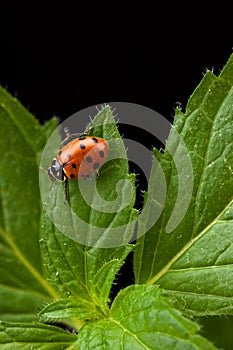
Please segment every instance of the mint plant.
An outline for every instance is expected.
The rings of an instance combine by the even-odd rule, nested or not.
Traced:
[[[200,328],[194,317],[233,315],[233,256],[232,251],[233,229],[233,54],[219,76],[208,71],[188,102],[185,113],[176,108],[174,122],[163,153],[153,149],[153,162],[148,187],[144,200],[143,215],[134,208],[135,198],[135,174],[129,174],[127,155],[109,106],[104,107],[96,116],[90,126],[93,135],[117,141],[115,151],[118,158],[107,162],[100,170],[100,175],[96,181],[99,195],[94,191],[92,181],[80,180],[93,207],[86,203],[78,181],[69,181],[69,203],[64,204],[64,191],[61,183],[47,188],[48,175],[39,167],[46,168],[55,154],[60,135],[56,136],[49,153],[44,156],[44,149],[59,124],[55,117],[43,126],[14,98],[1,87],[0,92],[0,143],[2,155],[0,161],[0,349],[53,349],[57,350],[70,349],[115,349],[216,349],[215,345],[200,333]],[[114,299],[110,300],[110,292],[116,276],[131,251],[134,251],[134,271],[136,283],[120,291]],[[183,190],[189,180],[192,175],[191,197],[187,199],[188,194]],[[111,201],[121,208],[112,213],[107,210]],[[163,202],[159,192],[166,181],[166,195]],[[160,211],[158,219],[151,227],[148,222]],[[184,154],[183,142],[190,158],[189,165]],[[87,224],[88,230],[81,228],[79,218]],[[136,244],[128,243],[135,234],[136,227]],[[187,210],[183,211],[185,199],[189,204]],[[41,199],[38,174],[43,194]],[[177,142],[178,134],[182,142]],[[192,164],[192,174],[188,173]],[[126,229],[117,231],[122,226]],[[177,166],[176,158],[181,166]]]

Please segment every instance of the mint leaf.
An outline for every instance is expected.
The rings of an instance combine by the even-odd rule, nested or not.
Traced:
[[[81,320],[82,319],[86,319],[90,320],[104,317],[98,308],[93,302],[87,300],[74,298],[73,296],[69,298],[60,300],[52,302],[42,309],[39,313],[40,321],[47,322],[56,321],[61,320],[65,318],[70,318],[77,317]]]
[[[62,185],[57,183],[48,194],[46,183],[48,176],[41,180],[45,189],[44,193],[45,207],[42,219],[42,234],[41,245],[45,264],[51,285],[65,301],[54,305],[54,313],[58,305],[61,310],[64,304],[64,318],[66,313],[66,299],[73,296],[77,301],[74,313],[78,319],[81,311],[81,318],[91,319],[108,315],[108,308],[109,294],[116,274],[122,265],[129,252],[133,249],[132,245],[126,244],[133,236],[137,212],[133,207],[135,198],[134,175],[128,175],[128,164],[123,143],[108,105],[98,113],[91,126],[91,134],[96,136],[103,137],[109,141],[110,147],[114,144],[113,154],[118,156],[108,159],[101,170],[97,182],[98,194],[93,187],[94,181],[81,180],[81,184],[77,181],[69,181],[69,193],[70,203],[64,203],[64,191]],[[129,192],[129,184],[133,193],[130,202],[121,210],[110,211],[106,210],[126,202]],[[43,167],[48,167],[46,151],[42,157]],[[83,194],[89,196],[91,206],[83,199]],[[124,179],[128,180],[118,187],[118,192],[115,191],[118,183]],[[98,210],[92,207],[100,202]],[[80,187],[84,186],[85,193],[81,192]],[[81,327],[78,321],[76,328]],[[47,317],[55,317],[49,313]],[[55,134],[55,144],[57,139]]]
[[[79,332],[77,344],[79,349],[94,349],[98,350],[105,349],[112,349],[116,350],[132,348],[133,349],[144,349],[159,350],[163,348],[167,350],[172,349],[188,349],[192,350],[216,349],[212,344],[202,337],[197,334],[199,330],[198,325],[182,316],[178,311],[171,307],[169,301],[162,296],[162,291],[153,286],[134,285],[127,288],[120,292],[114,301],[110,310],[109,319],[101,320],[87,324]]]
[[[81,244],[102,248],[118,246],[128,243],[132,237],[137,215],[137,211],[133,207],[135,200],[135,174],[128,174],[128,162],[123,142],[119,134],[112,114],[109,106],[106,107],[100,111],[90,126],[89,134],[101,137],[107,140],[109,144],[109,153],[106,161],[99,171],[99,176],[91,181],[87,181],[86,179],[70,180],[68,188],[69,198],[69,203],[64,206],[64,189],[61,183],[55,183],[51,186],[51,182],[46,174],[41,174],[40,183],[43,202],[47,214],[58,230],[65,234],[65,235]],[[46,170],[51,164],[51,160],[57,153],[60,141],[57,130],[51,137],[44,150],[41,161],[41,166]],[[50,191],[48,191],[49,186],[51,187]]]
[[[118,272],[126,257],[133,247],[129,245],[122,247],[103,249],[84,246],[79,244],[68,238],[56,230],[53,225],[48,219],[46,226],[44,217],[44,236],[41,242],[42,252],[43,250],[44,260],[51,286],[55,289],[61,298],[66,299],[72,296],[76,298],[77,302],[85,312],[83,317],[90,319],[102,316],[108,313],[107,304],[112,283],[116,273]],[[64,302],[64,319],[66,316],[66,307]],[[75,315],[79,318],[79,312]],[[79,328],[79,322],[75,326]],[[59,304],[60,308],[63,304]]]
[[[154,155],[159,161],[165,177],[167,186],[167,196],[162,215],[153,227],[137,242],[134,259],[136,280],[138,283],[157,284],[166,290],[166,294],[171,297],[175,305],[186,313],[194,315],[210,315],[233,314],[233,290],[231,281],[233,274],[232,264],[233,200],[233,91],[233,55],[218,78],[212,72],[208,72],[189,100],[185,115],[177,109],[174,124],[168,139],[164,156],[160,155],[155,150]],[[161,186],[161,176],[155,176],[158,167],[154,159],[154,167],[151,174],[146,204],[148,205],[147,217],[139,222],[139,231],[145,228],[147,218],[161,208],[157,189]],[[183,199],[177,207],[177,199],[180,187],[185,189],[193,175],[193,182],[192,196],[186,213],[171,232],[168,228],[172,215],[180,218],[187,193],[184,192]],[[187,164],[184,152],[182,154],[182,141],[185,145],[192,164],[193,174],[187,172]],[[179,174],[177,164],[186,176],[186,181],[179,183]],[[172,149],[176,160],[170,153]],[[181,138],[177,139],[177,133]]]
[[[38,306],[50,297],[56,295],[44,277],[41,262],[39,242],[40,202],[38,180],[38,159],[46,141],[43,129],[50,133],[55,126],[54,120],[42,128],[33,116],[14,98],[2,88],[0,88],[0,146],[2,154],[0,161],[0,273],[0,320],[29,321],[37,318],[35,312]]]
[[[52,326],[40,324],[41,323],[16,323],[0,322],[0,346],[1,350],[19,349],[28,350],[34,349],[47,350],[60,350],[71,349],[72,344],[76,340],[76,336],[63,330],[60,328]]]

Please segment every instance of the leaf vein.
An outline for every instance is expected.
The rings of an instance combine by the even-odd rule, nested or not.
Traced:
[[[196,236],[185,245],[169,262],[169,263],[152,278],[146,282],[146,285],[152,285],[164,275],[167,273],[170,268],[186,251],[197,241],[210,229],[217,223],[219,218],[222,216],[225,211],[227,211],[232,204],[233,203],[233,199],[232,199],[214,220],[207,226]]]
[[[196,199],[194,203],[194,207],[193,209],[194,213],[193,218],[193,226],[192,224],[193,229],[191,237],[191,239],[193,238],[196,232],[197,224],[197,215],[198,211],[197,209],[197,205],[200,201],[201,192],[201,188],[203,185],[203,178],[205,174],[205,173],[208,166],[207,160],[208,162],[209,147],[210,143],[212,140],[212,136],[214,128],[216,118],[218,117],[219,110],[220,110],[229,92],[228,93],[223,99],[221,103],[218,107],[218,109],[213,117],[212,125],[210,130],[208,139],[204,152],[204,159],[201,174],[198,185],[196,191]],[[202,108],[199,109],[202,110]],[[203,113],[205,113],[204,110]],[[214,84],[213,82],[212,85]]]
[[[54,289],[49,285],[49,284],[40,274],[31,264],[25,257],[21,252],[20,250],[14,242],[10,237],[10,235],[0,227],[0,232],[4,238],[5,240],[11,248],[13,253],[26,268],[42,286],[49,295],[55,298],[58,298],[58,296]]]

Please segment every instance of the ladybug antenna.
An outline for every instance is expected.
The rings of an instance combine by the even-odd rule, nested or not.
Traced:
[[[46,173],[47,175],[47,170],[44,168],[40,166],[39,169]]]
[[[70,137],[70,132],[68,127],[65,127],[64,129],[65,137],[68,138]]]
[[[49,175],[48,172],[49,171],[44,168],[40,166],[39,169],[46,173],[46,175],[50,176]],[[53,182],[50,182],[50,184],[48,188],[49,191],[52,187],[53,183]]]

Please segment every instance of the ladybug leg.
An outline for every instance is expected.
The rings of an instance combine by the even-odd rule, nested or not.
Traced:
[[[59,149],[60,149],[66,145],[71,141],[82,136],[87,136],[87,134],[85,133],[77,133],[71,134],[68,127],[65,127],[64,130],[65,137],[64,139],[60,144]]]
[[[91,122],[86,128],[84,133],[82,134],[84,135],[88,135],[92,129],[94,127],[91,126]]]
[[[64,130],[65,135],[65,139],[70,139],[68,140],[72,139],[72,140],[81,136],[85,136],[88,134],[84,133],[75,133],[71,134],[68,127],[65,127]]]
[[[69,204],[69,197],[68,182],[68,178],[66,177],[63,182],[64,184],[64,195],[65,193],[64,200],[64,205],[67,201]]]
[[[47,170],[40,166],[39,169],[43,171],[43,172],[47,174],[45,175],[48,175],[48,170]],[[53,183],[51,180],[50,183],[48,187],[48,190],[51,190]]]
[[[79,138],[83,136],[88,136],[88,134],[86,133],[73,133],[75,134],[71,134],[72,139]]]
[[[60,144],[59,149],[60,149],[67,144],[72,140],[72,136],[69,131],[69,129],[70,128],[66,127],[64,129],[65,138],[64,139]]]
[[[64,128],[65,138],[69,138],[71,134],[70,135],[69,128],[67,127]]]
[[[44,168],[40,166],[39,169],[43,171],[43,172],[47,174],[47,170]]]

